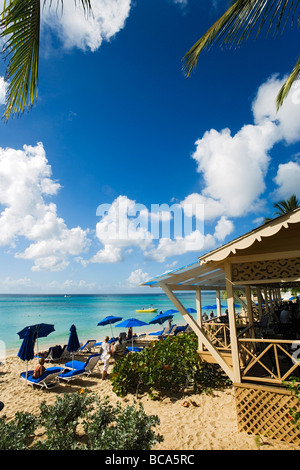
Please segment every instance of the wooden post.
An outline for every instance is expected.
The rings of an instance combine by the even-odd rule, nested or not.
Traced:
[[[252,302],[251,293],[251,289],[249,285],[246,285],[245,288],[247,304],[247,313],[248,317],[249,325],[253,326],[253,317]]]
[[[197,287],[196,290],[196,302],[197,318],[197,322],[199,325],[201,329],[202,327],[202,318],[201,299],[201,291],[200,287]],[[199,336],[198,339],[198,345],[199,351],[203,351],[203,344]]]
[[[239,354],[237,338],[236,320],[235,316],[234,299],[234,291],[232,282],[231,271],[231,265],[228,261],[224,263],[226,283],[227,298],[229,318],[230,336],[233,369],[234,383],[241,383],[241,376],[239,358]]]

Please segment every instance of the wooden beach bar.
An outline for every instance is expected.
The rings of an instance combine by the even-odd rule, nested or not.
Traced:
[[[235,392],[237,419],[239,431],[285,441],[294,444],[300,445],[300,431],[296,430],[290,420],[289,408],[299,408],[299,401],[287,386],[293,376],[300,382],[300,369],[297,354],[298,348],[300,360],[300,321],[296,318],[291,322],[283,324],[280,320],[280,311],[285,304],[287,309],[297,307],[297,298],[283,303],[282,298],[284,292],[298,288],[300,293],[300,207],[282,216],[275,218],[238,238],[198,258],[196,263],[154,278],[143,285],[162,289],[198,337],[199,353],[203,361],[217,363],[232,381]],[[201,295],[203,291],[212,291],[216,293],[217,316],[212,320],[204,321],[201,306]],[[197,311],[196,318],[189,314],[179,298],[177,292],[194,291]],[[224,293],[227,299],[228,316],[221,315],[221,304]],[[242,306],[237,315],[236,301]]]

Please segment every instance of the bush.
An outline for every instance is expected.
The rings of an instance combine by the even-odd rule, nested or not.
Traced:
[[[24,450],[27,448],[28,442],[38,425],[37,420],[35,416],[29,413],[25,412],[17,412],[13,420],[9,422],[6,422],[6,416],[0,417],[0,450]]]
[[[119,403],[115,408],[110,405],[107,397],[101,401],[97,396],[86,391],[82,392],[57,396],[54,404],[49,406],[44,401],[40,406],[40,416],[36,417],[28,413],[16,413],[14,420],[7,422],[5,416],[0,419],[0,450],[9,450],[41,449],[46,450],[73,450],[77,449],[86,450],[150,450],[155,443],[163,440],[162,436],[154,433],[153,428],[160,423],[157,416],[146,416],[141,403],[138,408],[135,404],[122,409]],[[33,443],[34,432],[38,428],[43,434],[43,438]],[[29,437],[31,445],[29,447]]]
[[[192,388],[194,392],[197,392],[228,384],[228,379],[224,379],[222,374],[215,365],[202,363],[197,352],[198,344],[198,340],[196,334],[186,334],[166,338],[164,341],[156,341],[139,353],[126,355],[115,363],[112,374],[113,391],[119,396],[124,396],[130,392],[137,393],[141,388],[149,391],[151,396],[153,396],[153,390],[161,391],[171,391],[175,393],[183,392],[187,387]]]

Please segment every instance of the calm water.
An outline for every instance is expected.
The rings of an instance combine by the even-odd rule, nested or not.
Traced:
[[[38,323],[49,323],[54,324],[55,330],[48,337],[39,339],[39,349],[57,344],[67,344],[70,326],[75,324],[80,342],[84,342],[89,339],[103,340],[106,335],[111,336],[111,330],[110,326],[101,327],[96,324],[108,315],[120,316],[124,319],[135,317],[148,323],[157,313],[149,313],[137,313],[135,309],[146,308],[152,306],[163,312],[174,307],[165,294],[150,294],[148,295],[74,295],[67,297],[60,295],[0,295],[0,340],[4,342],[7,355],[8,354],[17,352],[22,342],[17,333],[25,327]],[[191,307],[196,308],[195,294],[178,294],[178,297],[186,308]],[[202,306],[216,303],[215,293],[204,292],[202,296]],[[137,334],[149,331],[159,330],[161,326],[157,325],[142,326],[133,330]],[[185,321],[180,314],[175,313],[173,323],[184,325]],[[114,336],[125,329],[118,328],[117,323],[112,326]]]

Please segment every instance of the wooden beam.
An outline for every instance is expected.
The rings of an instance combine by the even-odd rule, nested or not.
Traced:
[[[227,298],[230,333],[231,348],[233,365],[233,374],[234,378],[233,382],[241,383],[241,376],[239,360],[239,354],[237,336],[236,324],[234,302],[234,294],[233,285],[231,279],[231,264],[228,262],[225,262],[225,269]]]

